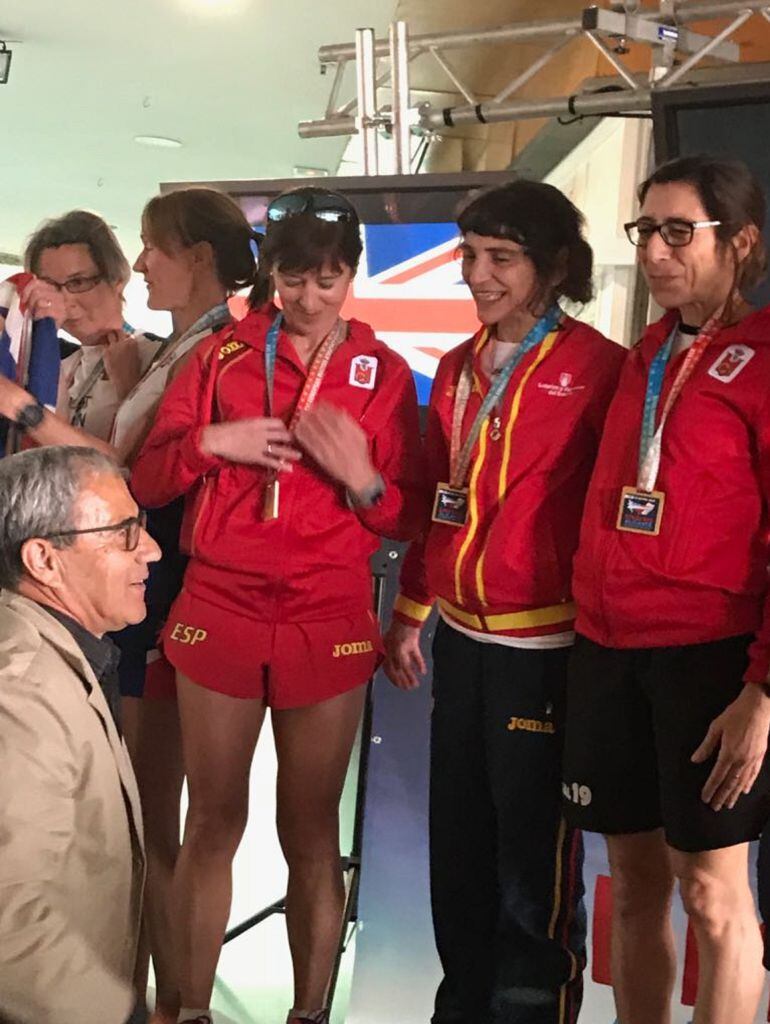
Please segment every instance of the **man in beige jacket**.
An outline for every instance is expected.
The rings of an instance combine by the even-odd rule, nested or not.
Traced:
[[[160,554],[114,462],[90,449],[53,447],[29,451],[0,460],[0,849],[0,1022],[16,1024],[126,1024],[135,1002],[131,984],[139,929],[144,868],[140,806],[133,773],[115,718],[118,701],[112,699],[117,659],[106,633],[144,618],[144,584],[149,566]]]

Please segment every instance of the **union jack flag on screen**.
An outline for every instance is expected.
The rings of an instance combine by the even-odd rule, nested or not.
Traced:
[[[345,318],[354,317],[370,324],[378,337],[406,358],[414,373],[420,404],[427,404],[431,385],[439,360],[444,353],[472,335],[478,327],[474,303],[462,279],[455,254],[459,239],[457,226],[451,222],[363,225],[364,253],[351,293],[342,311]]]

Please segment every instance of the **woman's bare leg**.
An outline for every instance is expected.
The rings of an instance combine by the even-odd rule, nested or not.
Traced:
[[[339,804],[349,761],[365,698],[363,686],[313,706],[272,712],[278,762],[277,814],[279,839],[289,867],[286,917],[295,978],[294,1006],[312,1011],[324,1007],[332,968],[339,938],[345,898],[339,848]]]
[[[205,688],[178,674],[177,679],[183,753],[189,796],[189,805],[182,844],[173,881],[175,948],[179,969],[181,1002],[184,1007],[208,1008],[230,908],[232,892],[232,861],[246,826],[250,767],[265,712],[263,700],[234,698]]]

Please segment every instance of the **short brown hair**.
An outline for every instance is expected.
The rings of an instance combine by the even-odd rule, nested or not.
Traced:
[[[762,186],[744,163],[736,160],[703,154],[679,158],[661,165],[638,188],[639,203],[643,203],[652,185],[683,183],[691,186],[697,194],[709,219],[722,222],[715,229],[716,237],[723,247],[727,247],[731,239],[745,226],[754,225],[758,230],[758,238],[751,251],[740,264],[736,259],[734,289],[744,296],[762,280],[767,270],[767,253],[762,234],[766,217],[766,203]]]
[[[45,221],[28,240],[24,255],[25,268],[35,274],[39,274],[39,261],[44,250],[61,246],[81,244],[86,246],[99,272],[109,284],[125,286],[130,278],[130,267],[114,233],[106,222],[96,214],[83,210],[73,210],[60,217]]]
[[[314,187],[303,187],[280,195],[309,194],[340,199],[349,207],[349,217],[334,222],[315,216],[313,212],[305,212],[276,221],[268,219],[265,235],[260,237],[258,274],[249,299],[250,308],[257,308],[272,298],[273,288],[271,274],[274,269],[301,274],[319,270],[326,264],[337,272],[344,265],[356,272],[363,249],[358,215],[347,199],[326,189]]]
[[[174,244],[187,248],[201,242],[208,242],[212,248],[217,276],[221,284],[231,292],[253,285],[256,273],[254,233],[238,204],[229,196],[212,188],[196,186],[177,190],[152,198],[145,206],[142,216],[143,230],[155,245],[167,252]]]

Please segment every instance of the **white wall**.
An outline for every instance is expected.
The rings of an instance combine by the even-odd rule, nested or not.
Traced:
[[[628,346],[637,340],[631,336],[630,318],[636,274],[634,249],[625,236],[623,224],[637,216],[636,186],[646,176],[649,163],[651,126],[647,120],[621,118],[605,118],[555,169],[545,180],[564,191],[585,216],[587,237],[594,251],[596,296],[580,317],[606,335]]]

